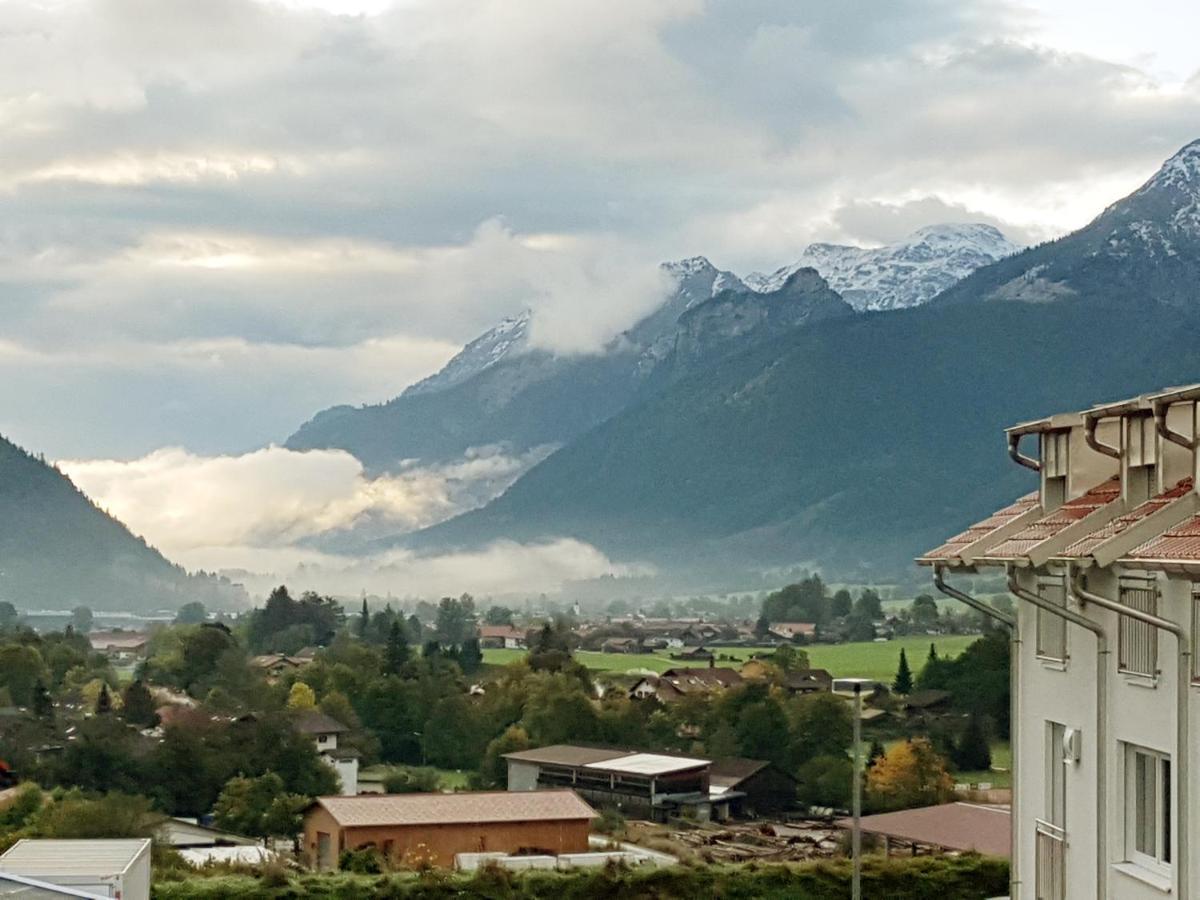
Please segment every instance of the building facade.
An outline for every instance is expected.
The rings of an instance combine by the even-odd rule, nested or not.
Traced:
[[[1036,489],[922,557],[943,592],[978,608],[978,599],[960,589],[955,574],[1001,574],[1016,601],[1015,616],[993,611],[994,618],[1012,620],[1014,789],[1013,812],[1013,896],[1026,899],[1200,897],[1200,884],[1190,851],[1196,840],[1200,793],[1192,775],[1200,752],[1191,738],[1200,716],[1200,673],[1193,650],[1200,621],[1200,497],[1196,493],[1199,386],[1167,391],[1015,426],[1006,432],[1011,458],[1030,470]]]

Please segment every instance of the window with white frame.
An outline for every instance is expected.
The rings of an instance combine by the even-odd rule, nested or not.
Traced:
[[[1041,658],[1061,662],[1067,660],[1066,635],[1066,623],[1064,619],[1039,607],[1037,613],[1037,641],[1036,654]],[[1062,608],[1066,607],[1066,592],[1065,579],[1061,576],[1041,578],[1038,583],[1038,595],[1053,605]]]
[[[1124,744],[1125,790],[1125,826],[1126,860],[1156,871],[1164,869],[1171,864],[1172,819],[1172,775],[1170,755],[1131,744]]]
[[[1118,625],[1118,668],[1122,672],[1153,677],[1157,675],[1158,651],[1158,628],[1127,616],[1121,616]],[[1121,605],[1146,613],[1157,614],[1158,598],[1157,586],[1153,579],[1128,577],[1122,577],[1119,586],[1119,597]]]

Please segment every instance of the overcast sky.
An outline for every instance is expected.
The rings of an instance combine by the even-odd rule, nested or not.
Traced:
[[[1050,237],[1083,224],[1200,131],[1200,6],[1192,0],[1144,0],[1134,12],[1081,0],[398,0],[0,0],[0,432],[49,457],[108,462],[77,469],[114,492],[124,482],[113,461],[136,462],[139,476],[160,474],[164,459],[200,472],[215,455],[249,466],[278,464],[254,450],[279,441],[324,405],[381,401],[442,364],[458,346],[501,318],[531,305],[563,352],[587,351],[656,301],[656,262],[700,253],[739,273],[787,264],[812,239],[878,244],[939,221],[992,221],[1020,242]]]

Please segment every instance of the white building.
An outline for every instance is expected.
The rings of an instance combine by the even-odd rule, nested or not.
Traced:
[[[359,764],[357,751],[349,748],[338,748],[338,736],[349,731],[347,727],[333,718],[318,711],[313,710],[300,713],[294,719],[296,730],[313,737],[319,755],[334,770],[338,777],[341,795],[353,796],[359,794],[358,777]]]
[[[0,857],[0,872],[58,886],[85,896],[131,900],[149,900],[151,879],[151,843],[150,839],[116,840],[43,840],[21,839]],[[39,896],[36,890],[30,889],[28,896]]]
[[[1017,601],[1013,646],[1012,742],[1014,749],[1013,897],[1027,898],[1200,898],[1200,879],[1189,855],[1199,829],[1200,792],[1191,773],[1200,753],[1190,739],[1200,713],[1200,671],[1191,653],[1200,620],[1200,496],[1196,492],[1199,387],[1193,386],[1011,427],[1007,433],[1011,458],[1037,473],[1037,489],[918,560],[935,569],[935,582],[944,593],[978,607],[978,601],[946,582],[954,572],[1003,572]],[[1022,442],[1037,445],[1036,457],[1021,453]]]

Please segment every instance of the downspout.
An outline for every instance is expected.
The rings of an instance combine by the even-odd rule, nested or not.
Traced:
[[[1175,834],[1177,843],[1175,857],[1178,871],[1177,896],[1183,900],[1187,900],[1190,886],[1188,878],[1189,834],[1189,694],[1191,671],[1191,650],[1189,637],[1185,628],[1174,622],[1156,615],[1124,606],[1119,603],[1084,589],[1084,576],[1081,570],[1075,570],[1071,582],[1072,591],[1079,600],[1097,605],[1118,615],[1136,620],[1172,634],[1177,641],[1178,653],[1176,680],[1176,711],[1177,719],[1175,781],[1177,818]]]
[[[1161,437],[1186,449],[1191,452],[1196,451],[1200,438],[1189,438],[1170,429],[1167,420],[1167,416],[1171,402],[1153,401],[1153,411],[1157,432]]]
[[[1097,702],[1096,724],[1097,794],[1096,838],[1097,842],[1096,858],[1097,874],[1096,894],[1097,900],[1103,900],[1107,892],[1106,878],[1107,874],[1106,852],[1107,840],[1107,682],[1109,646],[1105,630],[1097,623],[1065,607],[1058,607],[1034,593],[1027,591],[1019,585],[1014,565],[1008,565],[1008,586],[1011,593],[1050,614],[1090,631],[1096,638],[1097,653],[1096,672]]]
[[[1100,417],[1090,414],[1085,416],[1085,439],[1087,446],[1098,453],[1117,459],[1121,458],[1120,450],[1105,444],[1099,441],[1096,432]]]
[[[1010,896],[1017,899],[1020,895],[1019,847],[1020,837],[1018,829],[1019,817],[1018,761],[1019,755],[1019,717],[1018,699],[1020,648],[1021,641],[1016,619],[945,583],[943,565],[934,565],[934,585],[943,594],[954,599],[1008,627],[1010,634],[1010,744],[1012,748],[1010,768],[1010,777],[1012,782],[1010,846]]]
[[[1008,452],[1011,459],[1018,464],[1031,470],[1040,472],[1042,463],[1038,460],[1024,455],[1019,452],[1019,445],[1022,434],[1010,434],[1007,436],[1008,446]]]

